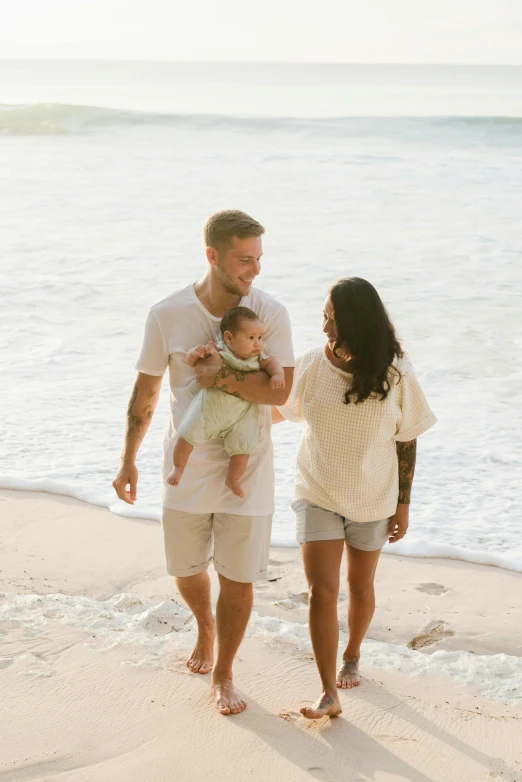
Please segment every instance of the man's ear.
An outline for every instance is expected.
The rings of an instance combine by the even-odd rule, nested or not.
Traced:
[[[216,266],[217,264],[217,252],[216,248],[212,247],[207,247],[205,253],[206,251],[206,256],[208,261],[211,266]]]

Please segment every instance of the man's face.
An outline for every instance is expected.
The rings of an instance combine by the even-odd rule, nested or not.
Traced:
[[[216,276],[224,290],[228,293],[242,297],[249,295],[253,281],[260,272],[261,267],[262,245],[261,237],[250,237],[242,239],[234,237],[231,242],[226,248],[218,249],[209,248],[212,256],[209,260],[214,268]]]

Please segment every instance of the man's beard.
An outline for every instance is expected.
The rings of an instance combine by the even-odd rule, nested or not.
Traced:
[[[242,298],[244,295],[243,291],[239,290],[233,279],[217,265],[218,278],[220,283],[224,290],[229,294],[238,296]]]

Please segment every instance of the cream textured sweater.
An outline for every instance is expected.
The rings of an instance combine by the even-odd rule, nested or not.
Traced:
[[[279,409],[286,419],[306,424],[297,455],[295,486],[295,498],[305,500],[355,521],[366,522],[387,518],[395,514],[398,497],[398,463],[395,441],[410,441],[427,431],[436,421],[416,378],[411,364],[404,358],[396,362],[401,378],[391,373],[391,388],[385,401],[370,397],[360,404],[344,404],[344,395],[350,384],[351,375],[331,365],[322,347],[308,351],[297,360],[293,387],[287,403]]]

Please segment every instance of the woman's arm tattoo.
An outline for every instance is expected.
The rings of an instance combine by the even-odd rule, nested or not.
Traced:
[[[399,493],[398,502],[401,504],[410,504],[410,498],[413,479],[415,470],[416,458],[416,439],[408,442],[396,442],[396,446],[398,458],[399,472]]]

